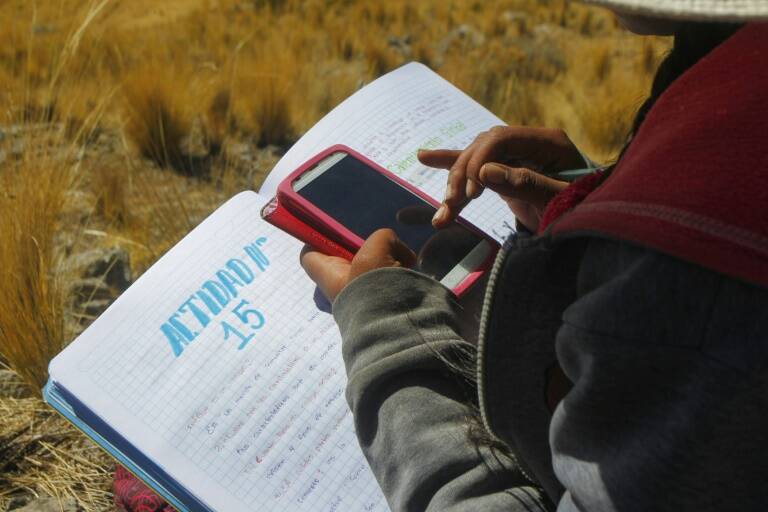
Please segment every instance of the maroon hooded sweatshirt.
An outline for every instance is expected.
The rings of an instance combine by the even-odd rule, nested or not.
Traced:
[[[743,28],[681,76],[657,100],[616,169],[603,185],[586,195],[598,182],[593,176],[578,182],[551,203],[541,223],[545,226],[560,217],[551,227],[552,234],[588,233],[626,241],[648,247],[738,279],[768,287],[768,23],[752,23]],[[582,202],[565,215],[559,216],[585,196]]]

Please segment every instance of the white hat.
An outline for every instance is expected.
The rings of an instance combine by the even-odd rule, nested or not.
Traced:
[[[768,0],[584,0],[589,3],[597,4],[623,11],[651,17],[709,21],[735,21],[768,20]]]

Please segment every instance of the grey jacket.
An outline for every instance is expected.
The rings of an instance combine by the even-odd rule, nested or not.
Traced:
[[[768,291],[655,252],[616,241],[588,238],[554,242],[547,237],[520,238],[509,243],[498,257],[486,293],[476,357],[477,387],[467,385],[445,361],[461,361],[474,348],[460,336],[461,308],[440,284],[405,268],[382,269],[365,274],[348,285],[335,301],[333,311],[343,336],[343,352],[349,380],[347,392],[361,446],[393,510],[423,511],[516,510],[604,511],[695,510],[764,510],[768,501],[768,370]],[[545,399],[546,377],[557,361],[574,386],[551,415]],[[470,439],[471,418],[480,415],[483,428],[515,454],[514,458]]]

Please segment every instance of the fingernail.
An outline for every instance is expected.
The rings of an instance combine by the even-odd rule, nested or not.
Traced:
[[[455,197],[455,192],[456,192],[454,184],[450,182],[448,182],[446,186],[445,198],[451,198]]]
[[[441,205],[433,217],[432,222],[434,224],[439,222],[443,220],[447,212],[446,206],[445,205]]]
[[[482,176],[484,181],[492,183],[501,183],[506,175],[506,171],[504,168],[492,163],[487,163],[482,166],[480,170],[480,176]],[[501,172],[501,176],[499,175]]]
[[[471,199],[474,199],[480,196],[481,190],[480,186],[476,183],[472,181],[468,181],[466,185],[466,196]]]

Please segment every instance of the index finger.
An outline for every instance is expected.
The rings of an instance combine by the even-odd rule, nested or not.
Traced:
[[[446,169],[450,169],[456,161],[462,152],[461,150],[454,150],[442,149],[430,150],[422,149],[417,152],[417,157],[421,163],[429,167]]]

